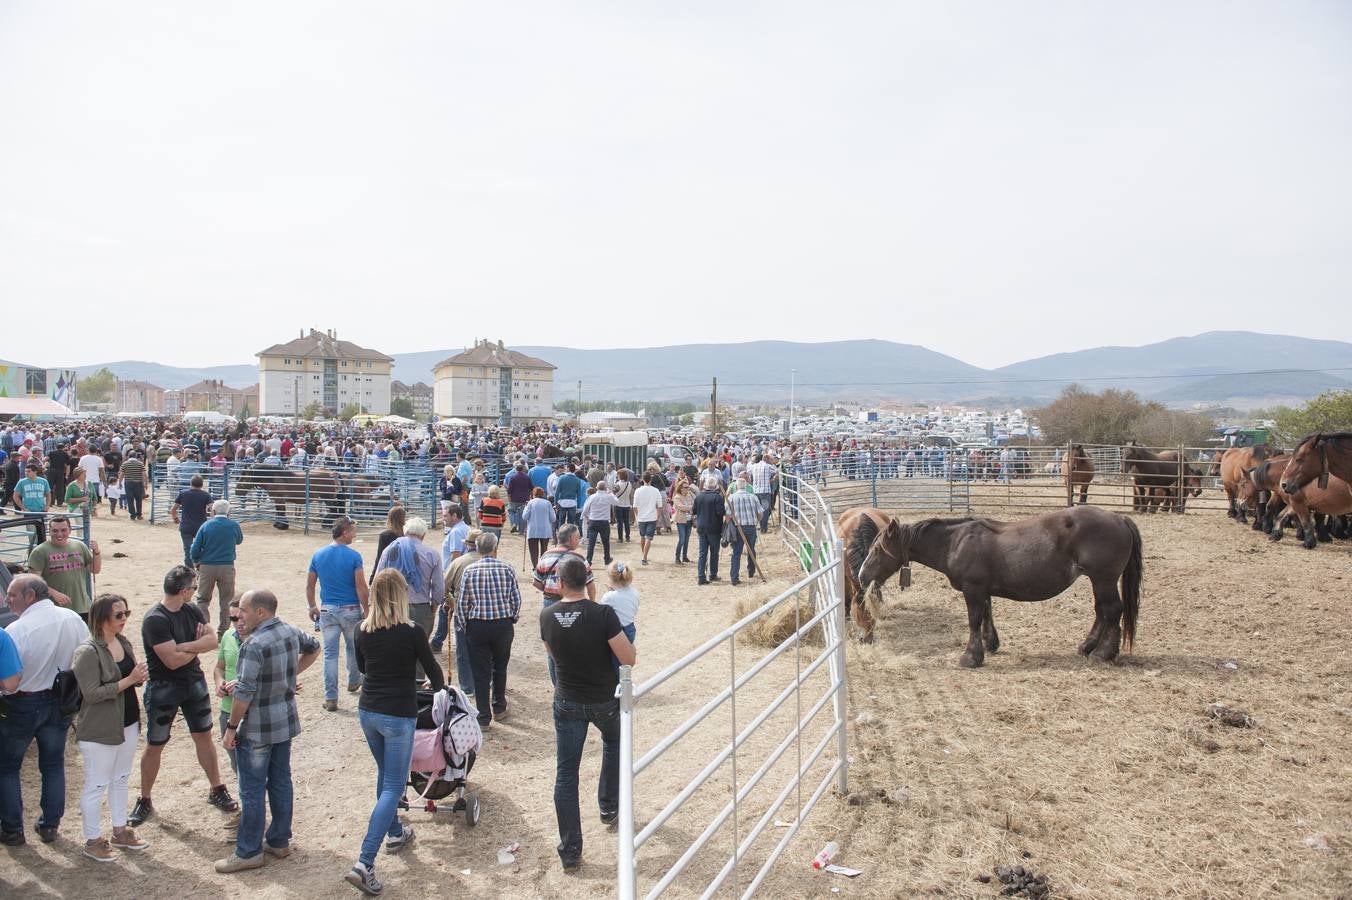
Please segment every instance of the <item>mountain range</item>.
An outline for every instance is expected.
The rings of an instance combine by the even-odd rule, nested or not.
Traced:
[[[955,401],[1006,395],[1032,400],[1051,398],[1071,382],[1096,391],[1109,387],[1133,390],[1144,397],[1172,404],[1223,403],[1242,406],[1302,401],[1324,390],[1352,388],[1352,343],[1237,331],[1216,331],[1134,347],[1110,346],[1050,355],[987,370],[921,346],[874,339],[816,343],[757,341],[732,344],[693,344],[651,348],[590,350],[545,346],[521,346],[512,348],[555,364],[555,401],[574,397],[580,380],[584,400],[708,400],[712,378],[718,378],[720,402],[787,402],[792,370],[796,370],[797,400],[807,403],[841,400]],[[126,359],[78,368],[83,377],[105,366],[121,378],[148,381],[166,388],[179,388],[212,377],[239,388],[257,382],[256,364],[185,368]],[[396,380],[431,382],[431,367],[463,348],[393,354]]]

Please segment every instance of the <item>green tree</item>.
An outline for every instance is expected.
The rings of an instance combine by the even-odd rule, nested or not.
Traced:
[[[1275,436],[1282,445],[1292,446],[1306,435],[1321,432],[1352,431],[1352,390],[1336,390],[1323,393],[1299,409],[1279,408],[1274,418],[1276,423]]]
[[[324,412],[324,408],[319,401],[312,401],[304,407],[301,413],[301,418],[307,420],[313,420],[321,418]]]
[[[344,422],[348,422],[355,416],[361,413],[361,407],[357,404],[350,403],[342,407],[338,413],[338,418]]]
[[[117,378],[110,370],[105,367],[100,369],[95,373],[79,380],[79,394],[81,400],[92,403],[101,403],[108,402],[112,397],[116,384]]]
[[[412,402],[408,397],[401,397],[392,400],[390,406],[390,413],[412,419],[414,416],[414,410]]]
[[[1209,416],[1170,409],[1158,403],[1142,401],[1134,392],[1110,389],[1096,395],[1077,385],[1070,385],[1051,403],[1030,413],[1041,428],[1048,443],[1058,446],[1070,442],[1113,445],[1133,440],[1148,446],[1169,447],[1181,445],[1192,447],[1203,446],[1214,431],[1214,422]]]

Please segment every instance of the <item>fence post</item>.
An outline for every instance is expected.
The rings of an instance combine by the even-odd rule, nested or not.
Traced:
[[[634,847],[633,794],[633,703],[632,670],[629,665],[620,666],[619,684],[617,690],[620,712],[618,851],[617,856],[617,894],[620,900],[632,900],[635,896],[636,869]]]
[[[1185,449],[1181,443],[1178,448],[1178,459],[1177,488],[1174,512],[1181,515],[1184,511],[1184,505],[1186,501],[1185,485],[1185,479],[1184,477],[1186,469],[1185,456]]]
[[[150,473],[149,487],[150,499],[150,521],[152,525],[156,522],[156,488],[157,481],[154,476],[153,467],[153,463],[147,461],[147,469]]]
[[[311,474],[309,469],[304,470],[305,486],[304,509],[304,534],[308,535],[310,530],[310,516]]]
[[[847,692],[846,657],[846,621],[844,607],[845,585],[845,550],[843,541],[837,539],[834,548],[838,566],[835,575],[835,593],[838,604],[835,615],[838,645],[834,653],[837,685],[834,704],[838,728],[837,747],[840,758],[840,766],[837,782],[838,791],[843,796],[848,794]]]
[[[871,458],[870,463],[871,487],[871,506],[876,508],[878,505],[877,480],[877,467],[875,462]]]
[[[1073,467],[1074,465],[1072,453],[1073,447],[1073,442],[1068,441],[1063,459],[1063,473],[1065,481],[1067,506],[1069,507],[1074,505]]]

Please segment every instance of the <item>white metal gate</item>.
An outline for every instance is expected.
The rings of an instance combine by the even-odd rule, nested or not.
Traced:
[[[700,855],[712,853],[711,838],[730,822],[732,838],[722,866],[699,892],[711,897],[733,878],[732,891],[746,898],[754,894],[822,795],[834,782],[842,795],[847,791],[846,681],[843,547],[836,535],[829,508],[815,489],[791,475],[785,475],[780,494],[782,524],[779,537],[801,562],[806,575],[789,588],[642,683],[633,684],[630,666],[621,667],[619,692],[621,714],[618,891],[622,900],[638,897],[638,852],[723,765],[731,763],[731,798],[675,860],[642,889],[647,898],[660,896]],[[643,774],[725,703],[730,706],[732,725],[727,743],[641,827],[635,822],[635,794]],[[636,759],[635,736],[644,727],[645,699],[675,675],[725,650],[729,662],[727,684],[680,724]],[[799,595],[807,590],[812,614],[805,619],[796,611],[796,630],[739,674],[737,636],[763,616],[790,602],[800,611]],[[737,697],[750,680],[793,653],[794,673],[770,702],[753,711],[744,724]],[[767,752],[755,752],[746,746],[760,726],[792,701],[796,724]],[[772,799],[746,810],[747,798],[791,750],[797,765]],[[794,810],[783,834],[766,853],[757,851],[754,844],[792,798]],[[804,694],[803,686],[825,667],[828,686],[820,695]],[[823,648],[807,647],[803,638],[819,627],[823,636]],[[825,773],[807,782],[807,776],[822,759],[830,760]],[[825,729],[812,723],[829,706],[831,719]]]

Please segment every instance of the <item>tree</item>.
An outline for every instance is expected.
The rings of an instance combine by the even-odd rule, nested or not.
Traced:
[[[319,401],[312,401],[304,407],[301,413],[301,418],[307,420],[313,420],[321,418],[324,412],[324,408]]]
[[[1292,446],[1307,435],[1322,432],[1352,431],[1352,390],[1336,390],[1323,393],[1299,409],[1279,408],[1275,416],[1276,427],[1274,435],[1282,445]]]
[[[355,416],[361,413],[361,407],[357,404],[349,403],[341,408],[338,413],[338,418],[344,422],[348,422]]]
[[[1180,446],[1203,446],[1214,431],[1214,423],[1208,416],[1170,409],[1158,403],[1142,401],[1134,392],[1110,389],[1096,395],[1077,385],[1070,385],[1050,404],[1030,413],[1041,428],[1048,443],[1058,445],[1074,442],[1116,445],[1132,440],[1148,446],[1165,447]]]
[[[91,403],[103,403],[111,400],[116,384],[117,378],[108,368],[103,367],[93,374],[79,380],[79,391],[81,400]]]
[[[414,416],[414,410],[412,402],[408,397],[400,397],[392,400],[390,406],[390,413],[412,419]]]

